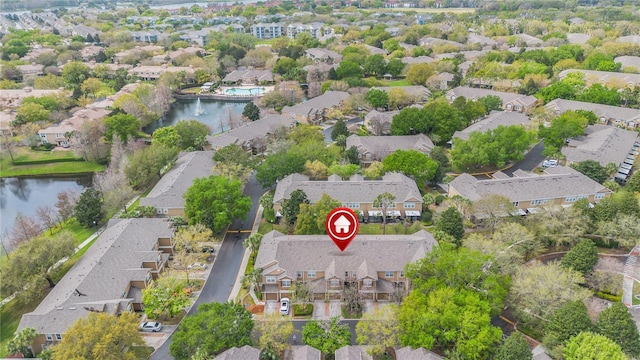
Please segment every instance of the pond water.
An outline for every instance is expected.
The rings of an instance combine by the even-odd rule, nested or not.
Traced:
[[[35,211],[38,206],[54,206],[57,201],[57,194],[63,190],[72,189],[80,193],[91,184],[91,175],[87,176],[40,178],[0,178],[0,235],[4,240],[11,231],[16,216],[18,212],[31,216],[35,216]]]
[[[155,130],[162,127],[174,125],[181,120],[196,120],[206,125],[210,128],[210,134],[215,134],[230,130],[233,127],[237,127],[237,123],[241,122],[243,109],[249,101],[228,101],[197,98],[199,99],[177,99],[167,114],[161,119],[145,127],[144,131],[150,134]]]

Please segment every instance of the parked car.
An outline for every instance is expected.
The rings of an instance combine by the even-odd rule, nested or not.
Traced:
[[[554,159],[549,159],[551,160],[547,160],[543,161],[542,166],[544,168],[549,168],[554,167],[558,165],[558,160]]]
[[[159,332],[162,328],[162,324],[158,322],[145,322],[140,325],[140,329],[144,332]]]
[[[280,311],[279,309],[281,315],[288,315],[290,311],[290,302],[289,298],[282,298],[281,300],[280,309]]]
[[[203,270],[207,269],[207,265],[202,263],[197,262],[187,266],[188,269],[195,270]]]

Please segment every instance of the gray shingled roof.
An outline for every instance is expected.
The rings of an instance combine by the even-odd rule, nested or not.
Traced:
[[[215,135],[209,135],[205,138],[212,146],[213,149],[217,149],[232,144],[242,146],[249,144],[256,139],[265,137],[271,134],[277,129],[281,127],[289,127],[297,121],[289,116],[275,115],[268,115],[263,118],[252,122],[245,123],[242,125],[227,132]]]
[[[373,87],[373,89],[381,90],[388,93],[392,89],[400,89],[404,90],[407,95],[412,97],[425,98],[430,96],[431,92],[425,87],[421,85],[413,85],[411,86],[407,86],[385,87]]]
[[[638,139],[638,133],[633,131],[622,129],[614,126],[600,125],[589,125],[585,131],[586,136],[581,136],[570,140],[568,146],[562,147],[561,152],[569,162],[579,162],[587,160],[595,160],[605,167],[609,162],[618,165],[622,164],[632,148],[634,144]]]
[[[640,110],[636,109],[619,107],[615,106],[591,103],[572,100],[559,99],[555,99],[546,104],[545,108],[555,110],[559,115],[570,110],[583,110],[592,111],[597,117],[604,117],[608,119],[619,119],[625,121],[640,120]]]
[[[390,193],[396,197],[396,202],[412,201],[415,202],[422,202],[422,198],[415,182],[415,181],[400,173],[388,173],[383,176],[382,180],[363,180],[362,177],[353,177],[349,180],[345,181],[311,181],[307,176],[299,174],[292,174],[279,181],[276,188],[274,196],[274,204],[289,198],[291,193],[298,189],[304,191],[311,203],[317,202],[324,193],[340,202],[345,203],[351,202],[358,203],[372,203],[377,195],[386,192]]]
[[[454,96],[457,97],[462,96],[468,99],[476,99],[490,95],[494,95],[500,97],[504,105],[513,101],[517,101],[525,105],[530,106],[536,103],[537,99],[532,96],[527,96],[515,93],[501,92],[487,89],[467,87],[463,86],[460,86],[455,88],[448,91],[447,94],[448,97]]]
[[[597,193],[607,193],[611,191],[588,177],[568,167],[559,166],[549,171],[554,173],[535,176],[492,179],[478,179],[466,173],[459,176],[448,184],[462,196],[472,201],[476,201],[488,196],[496,194],[504,196],[514,202],[521,201],[562,198],[571,196],[590,195]]]
[[[432,235],[426,231],[422,230],[412,235],[357,235],[344,252],[340,251],[326,235],[285,235],[276,231],[272,231],[263,236],[255,264],[256,268],[264,268],[263,274],[280,268],[290,276],[295,276],[297,271],[305,271],[309,270],[324,271],[334,262],[336,276],[342,278],[346,271],[355,271],[359,279],[367,275],[357,273],[361,264],[366,261],[368,272],[383,271],[403,271],[406,264],[420,259],[437,244]]]
[[[638,68],[636,69],[640,69],[640,57],[638,56],[619,56],[614,59],[614,62],[617,62],[621,64],[623,68],[628,66],[632,66]]]
[[[307,345],[295,346],[296,345],[292,346],[291,345],[292,360],[321,360],[321,352],[317,349],[314,348]]]
[[[367,152],[387,155],[397,150],[406,150],[413,149],[424,153],[428,153],[433,149],[434,145],[430,138],[423,134],[403,136],[360,136],[353,134],[348,137],[346,141],[346,147],[347,149],[354,145],[358,149],[360,153],[367,153]]]
[[[257,78],[258,82],[267,81],[273,81],[273,73],[269,70],[244,69],[235,70],[227,75],[225,77],[222,81],[225,82],[236,82],[244,78]]]
[[[33,328],[40,334],[63,334],[75,321],[88,315],[90,308],[118,313],[132,295],[123,293],[131,281],[144,281],[150,270],[141,267],[143,261],[155,262],[160,252],[154,249],[159,238],[171,238],[173,231],[164,219],[143,219],[115,219],[110,221],[107,228],[87,251],[50,292],[34,311],[23,315],[17,331],[28,327]],[[78,295],[77,291],[84,295]]]
[[[260,354],[260,350],[256,348],[252,347],[248,345],[246,345],[240,348],[234,347],[227,350],[221,353],[214,358],[217,360],[259,360]]]
[[[397,360],[436,360],[443,359],[442,357],[430,351],[423,348],[412,349],[408,347],[399,348],[395,350]]]
[[[327,109],[336,106],[340,105],[341,102],[350,97],[349,93],[340,91],[327,91],[322,95],[311,99],[305,102],[292,106],[287,106],[282,109],[282,114],[284,115],[289,114],[294,115],[298,114],[307,115],[315,111]]]
[[[336,350],[335,355],[335,360],[373,360],[373,357],[367,353],[367,348],[364,346],[358,346],[348,345],[343,347]]]
[[[213,160],[213,151],[194,151],[182,155],[176,162],[173,168],[166,173],[146,197],[140,199],[140,206],[153,206],[159,208],[183,208],[185,202],[183,195],[192,184],[196,178],[205,177],[212,174],[212,169],[215,164]]]
[[[570,73],[575,72],[582,72],[585,76],[585,80],[590,82],[594,80],[602,83],[607,82],[613,80],[625,82],[627,84],[631,84],[636,85],[640,84],[640,74],[611,72],[591,70],[577,69],[568,69],[560,72],[558,76],[561,80]]]
[[[506,126],[519,125],[527,127],[530,125],[530,119],[528,115],[518,112],[514,112],[492,111],[487,117],[469,126],[461,131],[457,131],[453,134],[453,138],[459,138],[463,140],[468,140],[470,134],[475,131],[484,132],[495,129],[499,126]]]

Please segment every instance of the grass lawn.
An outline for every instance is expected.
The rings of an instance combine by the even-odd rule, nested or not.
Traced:
[[[4,358],[6,355],[5,349],[7,342],[13,338],[13,334],[17,328],[21,318],[22,314],[33,311],[37,307],[44,296],[46,296],[46,292],[44,292],[41,298],[37,298],[29,302],[23,303],[13,300],[4,305],[0,310],[0,358]]]
[[[383,84],[386,86],[392,86],[390,87],[397,86],[410,86],[411,84],[405,79],[396,79],[398,80],[384,81],[383,80]]]
[[[636,298],[639,296],[640,296],[640,282],[636,281],[634,281],[632,296],[632,305],[640,305],[640,299]]]
[[[12,164],[11,160],[5,153],[0,159],[0,177],[30,176],[43,175],[68,174],[73,174],[95,172],[104,170],[104,166],[95,162],[73,161],[76,157],[71,151],[34,151],[25,147],[21,147],[16,149],[15,161],[55,160],[62,159],[70,160],[67,162],[61,162],[27,165],[16,165]]]

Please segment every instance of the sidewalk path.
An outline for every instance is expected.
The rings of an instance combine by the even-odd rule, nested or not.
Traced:
[[[636,246],[630,253],[625,264],[624,270],[623,291],[622,302],[629,308],[633,306],[633,288],[634,282],[640,282],[640,246]]]

